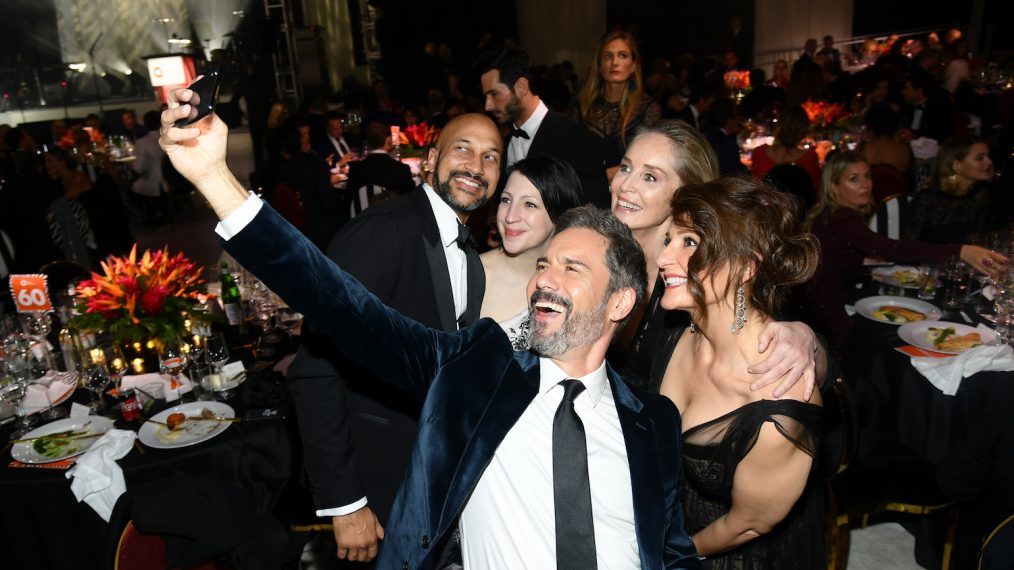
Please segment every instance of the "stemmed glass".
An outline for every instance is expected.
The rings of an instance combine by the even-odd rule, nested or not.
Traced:
[[[181,341],[179,338],[172,338],[164,341],[161,346],[159,357],[159,364],[160,372],[169,375],[172,379],[170,389],[174,390],[178,388],[180,384],[178,376],[187,365],[190,352],[190,345]]]
[[[206,338],[205,352],[207,361],[214,365],[215,368],[218,372],[227,363],[230,357],[229,350],[224,335],[220,332],[216,332]]]
[[[36,340],[40,346],[46,368],[51,370],[55,368],[49,348],[48,341],[48,336],[52,329],[52,321],[50,315],[45,312],[38,311],[26,313],[22,315],[22,322],[25,333]]]
[[[37,418],[27,415],[26,411],[22,406],[23,400],[27,394],[28,382],[11,376],[0,373],[0,401],[5,402],[12,407],[17,418],[16,428],[11,435],[12,440],[21,438],[25,434],[38,422]]]

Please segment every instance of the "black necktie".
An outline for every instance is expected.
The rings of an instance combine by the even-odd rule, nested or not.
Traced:
[[[466,251],[470,248],[476,248],[476,243],[468,226],[458,222],[458,236],[456,239],[457,244],[462,250]]]
[[[528,133],[522,129],[512,127],[510,135],[513,138],[517,138],[530,139]]]
[[[567,379],[560,383],[565,389],[563,398],[555,414],[553,426],[553,468],[556,540],[558,569],[590,570],[597,567],[587,456],[586,436],[583,425],[574,408],[574,399],[586,388],[579,380]]]

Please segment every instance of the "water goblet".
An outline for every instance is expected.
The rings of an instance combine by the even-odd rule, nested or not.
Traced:
[[[0,400],[13,408],[17,421],[14,432],[10,435],[12,440],[20,438],[38,423],[38,419],[33,416],[28,415],[25,409],[22,405],[24,399],[27,394],[28,382],[17,379],[10,376],[6,376],[0,375]]]
[[[205,352],[207,361],[212,364],[215,368],[219,370],[228,362],[230,355],[227,343],[223,334],[219,332],[217,332],[206,338]]]
[[[161,346],[159,353],[159,368],[161,373],[171,376],[170,390],[175,390],[180,384],[179,375],[188,364],[188,359],[190,352],[190,345],[182,341],[178,338],[172,338],[164,341]]]

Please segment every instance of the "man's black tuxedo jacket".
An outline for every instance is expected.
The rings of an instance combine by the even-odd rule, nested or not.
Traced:
[[[314,503],[317,509],[345,506],[365,497],[384,525],[408,459],[417,428],[419,401],[402,391],[377,381],[373,373],[341,357],[328,337],[307,333],[288,372],[297,413]],[[431,328],[447,331],[457,330],[453,299],[444,252],[432,208],[421,187],[399,198],[372,206],[342,229],[329,246],[327,255],[347,270],[386,305]],[[468,303],[463,322],[477,321],[485,286],[484,274],[477,254],[468,253]]]
[[[356,194],[360,188],[366,185],[377,185],[398,194],[406,194],[412,191],[414,186],[409,166],[398,161],[385,154],[368,154],[364,159],[350,163],[346,187],[349,194],[355,199]]]
[[[389,308],[329,259],[265,204],[251,223],[225,244],[228,252],[297,310],[330,335],[344,354],[373,369],[382,380],[401,387],[423,402],[418,436],[386,528],[377,563],[377,568],[433,568],[447,538],[456,530],[461,511],[501,442],[537,394],[540,380],[538,357],[530,351],[514,352],[507,336],[496,322],[485,318],[453,334],[429,329]],[[634,393],[611,367],[606,368],[628,456],[630,480],[615,483],[631,486],[636,534],[642,569],[700,568],[694,547],[683,526],[682,494],[682,439],[679,415],[673,403],[661,395]]]
[[[584,203],[590,203],[602,208],[610,208],[610,193],[600,141],[582,125],[574,122],[551,110],[546,115],[532,141],[526,157],[545,156],[553,157],[569,164],[574,168],[581,182],[580,193]],[[506,160],[503,160],[504,169],[501,175],[500,188],[506,183],[506,178],[503,174],[506,170]],[[509,146],[510,136],[504,142],[505,150]]]

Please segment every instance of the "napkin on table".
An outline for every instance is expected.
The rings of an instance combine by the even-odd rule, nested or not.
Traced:
[[[909,144],[914,156],[918,159],[925,160],[935,158],[939,152],[940,145],[937,140],[926,137],[920,137],[912,140]]]
[[[1014,371],[1014,352],[1009,345],[999,345],[993,346],[981,345],[951,358],[934,358],[912,357],[911,362],[914,368],[926,377],[932,384],[946,395],[952,396],[956,394],[962,378],[970,376],[981,371]]]
[[[172,377],[168,375],[157,373],[148,373],[146,374],[128,376],[124,376],[121,381],[120,389],[133,388],[131,389],[142,388],[147,384],[160,381],[163,385],[167,403],[180,399],[181,395],[191,391],[192,385],[188,377],[184,374],[179,374],[176,376],[178,383],[174,389]]]
[[[126,488],[122,471],[116,462],[130,451],[136,436],[135,431],[112,429],[99,438],[77,461],[75,467],[67,472],[66,477],[72,479],[71,490],[79,502],[83,500],[96,511],[98,515],[108,522],[117,499],[125,492]]]
[[[73,377],[73,373],[60,372],[56,373],[50,372],[45,376],[29,384],[25,396],[20,405],[23,410],[30,414],[50,408],[50,403],[54,404],[76,388],[76,378],[72,383],[64,380]]]

